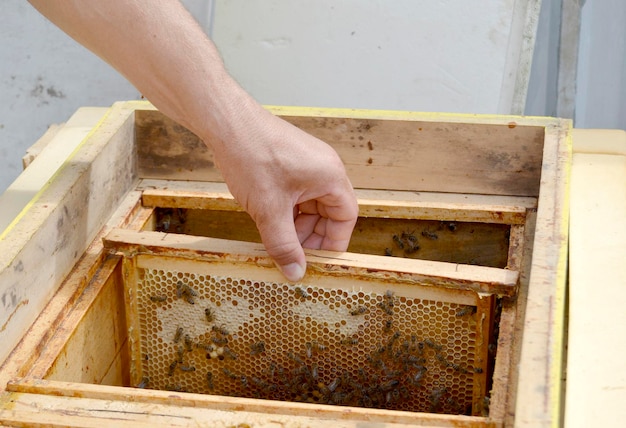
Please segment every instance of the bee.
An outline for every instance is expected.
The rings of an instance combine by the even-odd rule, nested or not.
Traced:
[[[262,390],[266,391],[271,391],[275,388],[267,382],[257,377],[252,376],[251,379],[252,383],[253,383]]]
[[[400,236],[396,235],[393,235],[393,240],[397,247],[404,250],[405,253],[409,254],[414,252],[420,249],[417,237],[411,232],[407,232],[403,231]]]
[[[219,326],[213,325],[211,328],[212,331],[216,333],[220,334],[224,336],[228,336],[230,334],[229,331],[224,328]]]
[[[214,311],[210,308],[205,308],[205,311],[204,311],[207,322],[211,323],[212,322],[215,320],[215,315]]]
[[[257,355],[265,352],[265,343],[262,341],[254,343],[250,345],[250,355]]]
[[[350,310],[350,315],[355,316],[361,315],[365,313],[367,310],[364,306],[360,306],[355,309],[351,311]]]
[[[384,254],[385,256],[389,256],[392,257],[393,255],[392,249],[391,249],[387,247],[386,249],[385,247]]]
[[[146,388],[146,387],[150,381],[150,378],[146,376],[144,376],[141,381],[137,386],[137,388]]]
[[[178,298],[182,297],[185,289],[182,281],[178,281],[176,285],[176,295]]]
[[[390,404],[397,401],[400,397],[400,393],[397,388],[387,392],[385,396],[385,403]]]
[[[226,368],[222,368],[222,372],[228,377],[232,379],[236,379],[239,380],[240,378],[241,377],[237,375]]]
[[[174,339],[174,343],[176,343],[180,342],[181,339],[183,334],[183,329],[182,327],[178,327],[175,334]]]
[[[207,352],[211,352],[214,351],[214,346],[209,344],[203,343],[196,343],[196,348],[203,349]]]
[[[437,353],[436,355],[436,359],[438,360],[443,367],[449,367],[453,364],[449,362],[448,362],[444,355],[440,353]]]
[[[156,227],[157,231],[159,231],[168,232],[171,224],[171,219],[170,215],[165,215],[159,222]]]
[[[219,345],[224,345],[228,343],[228,339],[226,338],[212,337],[211,340],[214,344]]]
[[[208,371],[206,375],[207,384],[209,389],[212,390],[214,389],[213,375],[211,371]]]
[[[430,411],[433,412],[440,411],[442,403],[441,402],[442,399],[447,392],[447,387],[439,387],[435,388],[431,391],[430,397],[431,401],[430,406]]]
[[[474,367],[473,370],[473,372],[477,374],[481,374],[483,373],[483,369],[479,367]]]
[[[396,331],[393,335],[389,340],[388,345],[392,345],[394,344],[396,340],[400,338],[401,334],[399,331]]]
[[[181,281],[177,281],[176,290],[176,294],[178,298],[184,297],[187,302],[191,304],[195,304],[195,299],[198,295],[197,291],[195,290],[187,284],[186,284]]]
[[[299,287],[295,287],[295,290],[294,288],[295,293],[298,298],[305,299],[309,297],[309,295],[305,288]]]
[[[248,385],[248,381],[246,376],[242,375],[239,379],[242,385],[242,386],[247,387]]]
[[[301,366],[305,366],[305,364],[302,359],[293,353],[291,352],[290,351],[287,355],[287,357]]]
[[[437,351],[441,351],[443,347],[439,344],[437,344],[433,341],[430,339],[425,339],[424,342],[424,344],[433,349]]]
[[[351,399],[351,394],[341,391],[336,391],[338,392],[333,392],[330,398],[329,402],[330,404],[343,405],[347,404]]]
[[[223,349],[223,353],[224,357],[227,357],[233,360],[237,360],[238,359],[238,355],[227,347],[224,347]]]
[[[485,416],[489,416],[490,398],[489,396],[484,396],[481,403],[481,415],[487,417]]]
[[[187,284],[183,284],[184,289],[184,293],[185,293],[193,297],[197,297],[198,295],[197,291]]]
[[[180,365],[179,368],[181,371],[188,372],[192,372],[196,371],[196,370],[195,366],[188,366]]]
[[[377,306],[387,314],[387,315],[392,316],[393,314],[393,310],[387,304],[383,302],[379,302]]]
[[[178,364],[178,360],[174,360],[170,365],[168,371],[168,376],[172,376],[173,375]]]
[[[426,229],[421,232],[421,235],[431,240],[436,240],[438,239],[438,235],[437,234]]]
[[[169,391],[182,392],[186,392],[186,389],[182,387],[183,386],[179,383],[175,383],[177,384],[167,384],[165,387],[165,389]]]
[[[403,240],[397,235],[395,233],[392,237],[393,241],[399,249],[404,249],[404,244]]]
[[[393,321],[391,320],[386,320],[382,331],[389,332],[392,330],[393,325]]]
[[[337,377],[334,379],[328,384],[327,388],[330,392],[334,392],[341,384],[341,378]]]
[[[185,350],[190,353],[193,349],[193,343],[191,337],[187,334],[185,334],[184,337]]]
[[[315,381],[317,381],[319,373],[318,365],[317,364],[313,364],[310,371],[311,378]]]
[[[454,363],[452,363],[448,364],[457,372],[459,373],[466,374],[470,373],[467,369],[458,364]]]
[[[456,315],[458,317],[462,317],[467,315],[471,315],[475,313],[476,313],[477,309],[475,306],[468,305],[466,306],[461,307],[457,310]]]
[[[350,337],[343,339],[341,342],[341,344],[348,346],[354,346],[358,344],[358,338],[354,337]]]
[[[164,302],[168,299],[167,298],[165,295],[153,295],[149,297],[152,302],[160,303],[158,302]]]
[[[177,360],[179,364],[182,364],[183,362],[184,351],[183,347],[179,345],[177,349]]]
[[[427,370],[426,367],[421,367],[421,369],[417,371],[414,375],[410,376],[410,380],[415,386],[419,386],[421,385],[421,381],[423,378]]]

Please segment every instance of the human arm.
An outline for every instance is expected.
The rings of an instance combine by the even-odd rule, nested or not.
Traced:
[[[339,156],[330,146],[271,114],[250,97],[228,74],[216,48],[189,13],[178,1],[164,0],[143,1],[137,0],[29,0],[39,11],[68,34],[114,67],[163,113],[192,131],[213,149],[216,161],[232,194],[255,221],[266,249],[289,280],[297,281],[304,275],[305,261],[303,247],[346,251],[355,222],[358,209],[353,191]]]

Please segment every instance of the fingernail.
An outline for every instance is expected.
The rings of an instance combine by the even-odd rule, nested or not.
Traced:
[[[280,266],[280,269],[283,274],[289,281],[296,282],[303,278],[306,269],[297,263],[291,263],[291,264]]]

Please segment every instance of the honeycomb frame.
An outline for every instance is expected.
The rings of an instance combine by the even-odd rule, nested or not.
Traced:
[[[488,379],[488,347],[495,298],[468,290],[434,287],[431,283],[411,283],[351,275],[331,275],[313,271],[299,284],[288,284],[275,270],[234,261],[206,262],[170,257],[165,250],[158,255],[136,255],[126,260],[126,287],[131,355],[131,380],[134,386],[175,391],[409,411],[475,415],[482,414]]]

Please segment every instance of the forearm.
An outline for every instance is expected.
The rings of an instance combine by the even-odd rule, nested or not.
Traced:
[[[165,114],[190,129],[212,145],[218,146],[230,138],[231,127],[229,123],[236,119],[243,107],[254,103],[227,73],[217,50],[197,23],[179,2],[168,0],[141,1],[137,0],[29,0],[39,11],[68,34],[114,67],[122,74],[148,99]]]

